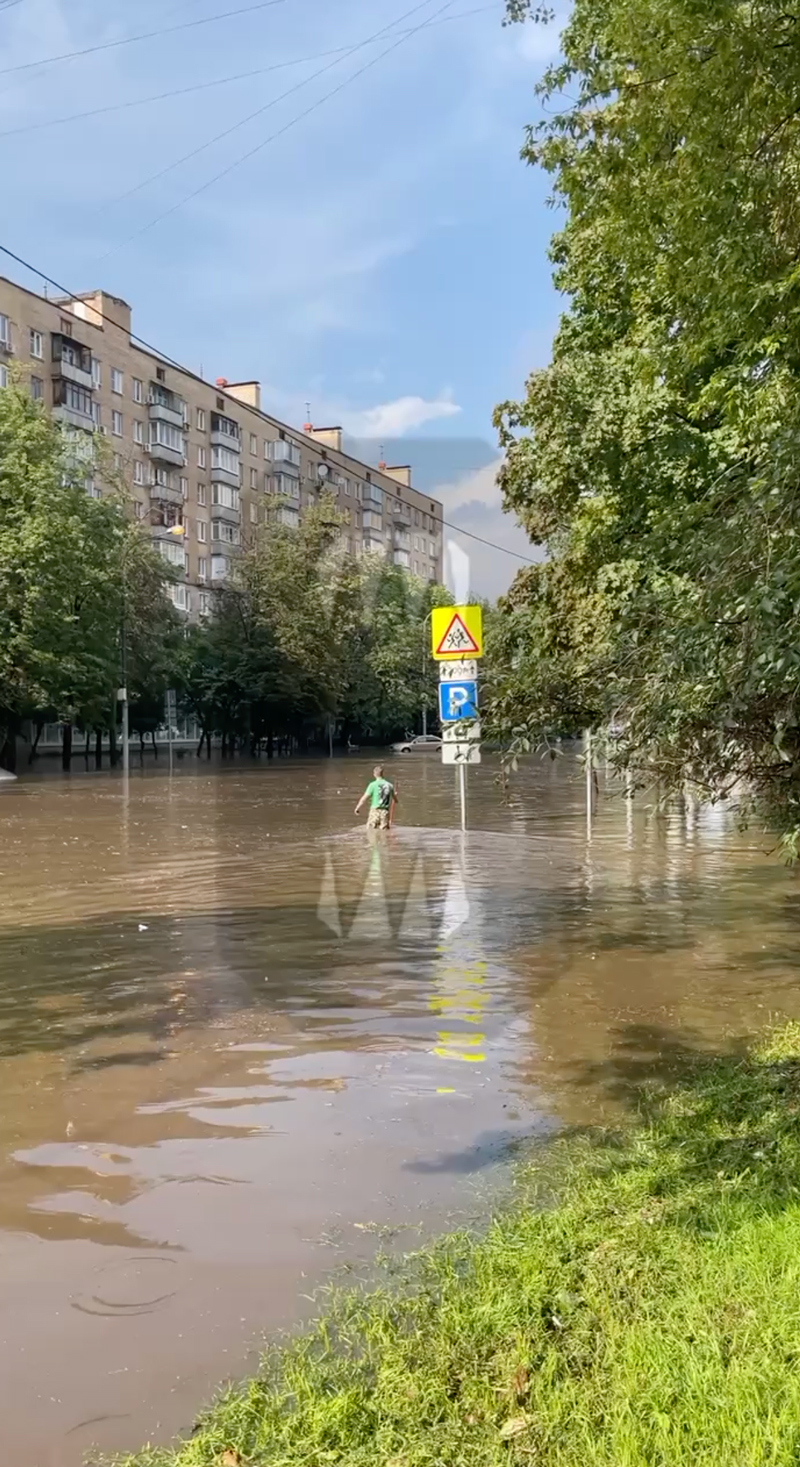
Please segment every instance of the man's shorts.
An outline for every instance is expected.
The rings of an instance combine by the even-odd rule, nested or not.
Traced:
[[[388,810],[379,808],[374,808],[370,810],[367,823],[367,827],[373,829],[389,829],[389,814]]]

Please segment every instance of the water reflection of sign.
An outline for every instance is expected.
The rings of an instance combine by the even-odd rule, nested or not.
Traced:
[[[476,658],[482,656],[482,609],[479,605],[434,608],[431,614],[432,652],[434,659],[439,660]]]

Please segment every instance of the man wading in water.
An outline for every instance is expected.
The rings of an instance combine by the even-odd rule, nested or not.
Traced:
[[[390,829],[394,808],[397,801],[397,795],[394,785],[383,777],[383,767],[379,765],[374,768],[374,776],[355,808],[356,815],[358,815],[366,801],[370,800],[370,806],[367,827],[371,829]]]

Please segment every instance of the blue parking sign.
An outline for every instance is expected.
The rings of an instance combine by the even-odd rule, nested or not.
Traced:
[[[477,681],[452,681],[439,683],[439,702],[440,722],[451,723],[466,719],[476,720],[478,711]]]

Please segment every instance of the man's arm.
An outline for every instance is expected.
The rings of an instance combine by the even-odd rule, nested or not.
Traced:
[[[355,808],[355,814],[358,815],[362,808],[369,795],[369,787],[361,797]]]

